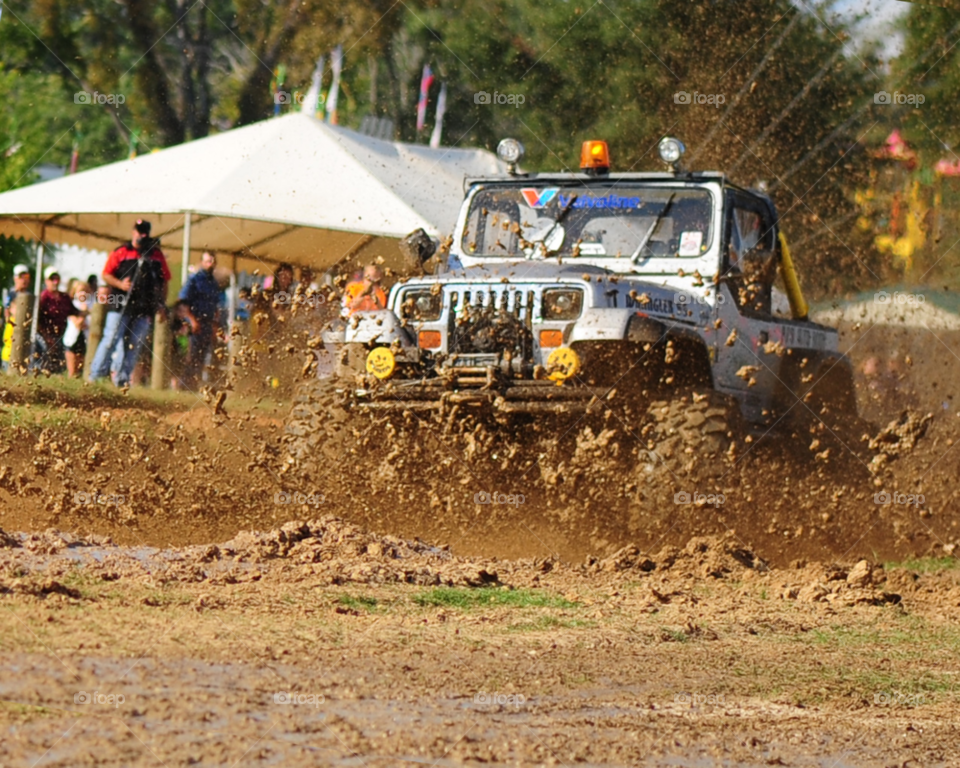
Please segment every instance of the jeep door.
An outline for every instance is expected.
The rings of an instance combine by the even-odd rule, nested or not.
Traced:
[[[753,423],[765,421],[778,382],[781,360],[777,343],[782,341],[782,327],[772,315],[772,287],[778,253],[776,225],[770,207],[761,199],[736,190],[726,190],[721,276],[718,291],[717,317],[721,323],[715,334],[713,377],[716,389],[738,396],[745,417]],[[758,274],[756,267],[764,258],[774,260],[764,274]]]

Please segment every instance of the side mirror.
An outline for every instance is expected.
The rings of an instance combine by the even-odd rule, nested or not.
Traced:
[[[399,242],[399,247],[403,260],[403,271],[412,272],[423,269],[424,264],[437,252],[438,244],[421,228],[412,232]]]

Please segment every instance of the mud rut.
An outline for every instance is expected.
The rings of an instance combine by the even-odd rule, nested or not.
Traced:
[[[683,547],[693,536],[732,534],[776,565],[801,560],[901,559],[918,554],[940,554],[960,537],[950,512],[959,492],[950,484],[959,460],[949,448],[960,434],[952,419],[910,411],[884,431],[840,410],[814,413],[803,404],[769,433],[745,431],[730,400],[703,388],[685,389],[674,398],[632,409],[601,401],[585,416],[515,417],[507,424],[456,409],[440,414],[399,414],[386,417],[348,411],[330,387],[316,380],[297,389],[291,411],[281,400],[270,418],[232,407],[233,390],[212,391],[187,412],[155,414],[145,407],[120,409],[82,402],[37,383],[32,398],[41,405],[56,405],[68,419],[101,413],[95,428],[13,426],[0,434],[0,497],[4,502],[0,528],[30,532],[52,527],[82,535],[110,535],[120,543],[163,547],[226,541],[241,530],[270,530],[289,522],[333,513],[381,534],[421,538],[464,555],[508,558],[552,556],[575,562],[608,555],[629,544],[653,552],[668,544]],[[876,505],[874,493],[925,494],[925,506]],[[77,492],[123,494],[125,504],[110,506],[76,503]],[[24,408],[24,394],[0,390],[0,407]],[[278,493],[323,499],[322,504],[277,503]],[[139,424],[152,422],[157,435],[147,437]]]
[[[607,554],[628,543],[654,549],[666,542],[682,544],[692,536],[733,532],[775,560],[849,558],[852,548],[893,555],[904,547],[927,549],[937,537],[924,537],[918,509],[878,507],[872,494],[902,485],[894,469],[901,454],[909,453],[929,427],[929,419],[907,413],[896,427],[883,431],[847,413],[824,410],[816,414],[804,406],[770,431],[744,429],[732,400],[709,390],[693,388],[636,412],[602,403],[585,416],[513,418],[508,422],[455,409],[440,414],[402,413],[385,417],[349,409],[328,381],[301,385],[283,443],[293,459],[290,475],[308,491],[319,487],[328,498],[345,500],[344,515],[372,529],[449,544],[458,552],[516,557],[552,555],[573,559]]]

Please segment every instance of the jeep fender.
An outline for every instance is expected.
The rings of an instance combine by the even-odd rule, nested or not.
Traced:
[[[585,310],[581,318],[576,322],[568,333],[567,344],[594,341],[628,341],[638,343],[656,343],[663,340],[667,334],[667,324],[639,313],[633,309],[599,308]]]

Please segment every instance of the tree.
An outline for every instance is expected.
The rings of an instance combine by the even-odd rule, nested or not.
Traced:
[[[140,0],[17,0],[12,7],[37,36],[20,29],[6,58],[22,77],[59,77],[64,88],[126,95],[125,103],[100,105],[82,112],[85,145],[95,133],[99,152],[115,160],[135,134],[146,147],[166,146],[265,118],[275,112],[269,84],[279,65],[287,70],[286,91],[306,90],[318,55],[342,43],[346,58],[341,84],[340,123],[356,127],[365,114],[391,117],[400,140],[426,141],[414,126],[422,65],[429,63],[438,77],[429,96],[434,100],[442,81],[448,85],[445,142],[494,148],[499,139],[510,134],[526,142],[529,168],[576,168],[583,139],[607,138],[618,169],[659,169],[655,143],[666,133],[677,134],[689,144],[691,162],[698,168],[731,169],[742,183],[767,182],[773,190],[789,236],[817,239],[817,249],[796,254],[821,291],[837,276],[849,287],[871,272],[869,242],[849,226],[841,231],[822,222],[849,218],[865,163],[857,141],[866,117],[859,104],[877,88],[870,81],[877,62],[848,54],[842,26],[788,0],[713,0],[709,3],[678,3],[673,0],[606,0],[596,3],[535,3],[530,0],[366,0],[285,0],[273,4],[256,0],[163,1],[152,5]],[[508,104],[482,103],[481,93],[512,96]],[[61,103],[53,122],[74,120],[71,106]],[[49,133],[35,144],[53,141]]]

